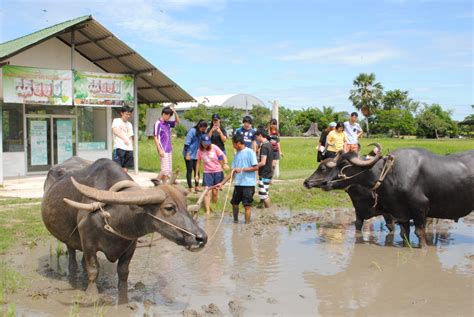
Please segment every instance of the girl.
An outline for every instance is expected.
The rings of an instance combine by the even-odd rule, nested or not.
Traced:
[[[326,158],[326,157],[327,137],[330,132],[334,130],[336,126],[336,122],[330,122],[328,126],[322,133],[320,137],[319,143],[317,147],[317,162],[320,162]]]
[[[326,158],[332,158],[336,157],[336,156],[339,151],[343,151],[345,145],[347,141],[347,139],[346,135],[344,131],[344,126],[342,122],[340,122],[336,124],[336,128],[328,134],[327,139],[327,150],[325,159]]]
[[[206,134],[201,135],[201,141],[199,145],[199,149],[197,153],[197,182],[199,179],[202,160],[204,172],[203,177],[203,186],[210,187],[218,184],[223,181],[224,177],[223,169],[228,170],[229,168],[226,155],[224,153],[219,147],[211,143],[211,138]],[[204,203],[206,214],[210,214],[210,196],[208,191],[204,198]],[[218,189],[212,189],[212,200],[213,204],[217,204],[217,199]]]
[[[190,192],[195,191],[199,191],[198,186],[198,181],[195,181],[195,186],[193,189],[192,182],[192,174],[194,171],[194,177],[196,180],[196,174],[197,154],[199,146],[201,135],[205,133],[207,126],[207,122],[201,119],[196,125],[187,132],[184,144],[183,155],[185,160],[186,168],[186,177],[188,186]]]

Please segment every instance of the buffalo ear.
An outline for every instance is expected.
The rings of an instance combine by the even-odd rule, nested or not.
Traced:
[[[184,188],[183,186],[179,185],[172,185],[181,192],[184,196],[188,196],[189,192],[189,191]]]

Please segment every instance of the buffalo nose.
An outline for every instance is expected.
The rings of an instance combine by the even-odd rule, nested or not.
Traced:
[[[197,242],[201,245],[203,245],[207,243],[208,238],[206,234],[200,233],[201,234],[197,234],[195,238]]]

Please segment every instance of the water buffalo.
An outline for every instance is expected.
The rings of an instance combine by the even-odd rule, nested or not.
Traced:
[[[99,270],[99,263],[95,254],[101,250],[110,262],[119,261],[117,266],[119,294],[124,295],[127,291],[127,282],[129,271],[129,264],[136,248],[138,238],[152,232],[158,232],[166,238],[193,251],[201,248],[207,243],[207,235],[196,223],[188,212],[186,198],[182,190],[175,186],[166,185],[150,188],[142,188],[114,162],[108,159],[99,159],[92,164],[79,158],[73,158],[53,168],[45,182],[45,191],[42,203],[42,218],[47,229],[59,240],[66,244],[68,250],[70,271],[75,271],[77,266],[75,250],[83,251],[88,278],[87,293],[98,293],[96,282]],[[75,166],[74,162],[83,165],[80,169]]]
[[[357,184],[374,191],[378,200],[377,204],[383,211],[391,214],[401,226],[401,233],[404,238],[409,238],[409,221],[413,220],[416,228],[415,232],[420,241],[420,246],[426,246],[425,227],[427,217],[449,219],[456,220],[467,215],[474,210],[474,150],[452,155],[440,156],[420,148],[409,148],[397,149],[388,156],[382,157],[380,145],[376,145],[378,149],[376,156],[367,160],[360,159],[356,153],[341,153],[333,161],[328,161],[310,177],[318,180],[314,185],[324,190],[343,189],[351,185]]]

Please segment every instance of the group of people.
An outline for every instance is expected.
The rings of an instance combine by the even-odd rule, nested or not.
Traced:
[[[358,122],[358,116],[357,112],[352,112],[349,120],[345,122],[331,122],[326,129],[322,133],[317,148],[317,161],[319,162],[328,158],[334,158],[339,151],[350,152],[358,152],[360,147],[358,140],[362,135],[363,131]]]

